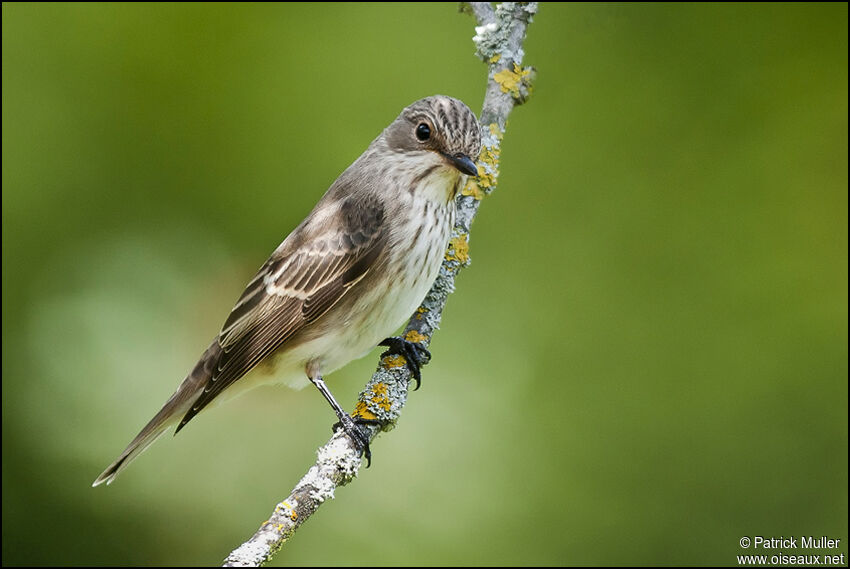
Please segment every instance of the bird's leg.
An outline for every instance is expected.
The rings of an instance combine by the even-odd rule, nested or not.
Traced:
[[[316,386],[333,408],[340,421],[334,425],[334,430],[340,426],[355,444],[359,451],[363,453],[367,461],[367,469],[371,462],[371,452],[369,444],[369,435],[357,425],[358,422],[345,412],[332,395],[326,385],[319,373],[310,373],[308,368],[308,377],[312,383]]]
[[[430,361],[431,355],[428,350],[418,343],[408,341],[401,337],[390,337],[377,344],[391,348],[380,355],[383,357],[390,355],[399,355],[405,358],[407,366],[416,382],[416,386],[413,390],[418,390],[421,383],[421,377],[420,368]]]

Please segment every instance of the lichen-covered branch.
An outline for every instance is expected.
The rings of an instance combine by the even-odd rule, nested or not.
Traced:
[[[469,181],[457,199],[458,212],[454,229],[439,275],[430,291],[405,328],[404,339],[428,346],[434,333],[438,329],[447,298],[455,290],[455,280],[460,269],[469,264],[469,230],[482,199],[496,188],[498,178],[500,146],[508,115],[514,106],[525,102],[530,95],[533,69],[522,67],[523,51],[522,46],[528,24],[537,10],[537,3],[504,2],[494,8],[488,2],[473,2],[468,4],[477,20],[475,42],[477,55],[488,64],[488,81],[480,120],[482,131],[482,151],[478,162],[479,176]],[[333,497],[335,489],[348,483],[356,476],[361,464],[360,452],[340,429],[318,452],[318,459],[285,500],[279,503],[270,517],[249,540],[233,551],[224,562],[224,567],[263,565],[325,501]],[[406,402],[411,375],[402,356],[383,357],[376,371],[359,396],[354,415],[366,419],[377,419],[376,424],[368,427],[371,441],[380,432],[394,427]]]

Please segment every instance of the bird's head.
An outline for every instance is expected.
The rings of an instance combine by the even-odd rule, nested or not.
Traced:
[[[481,142],[479,124],[473,112],[460,100],[442,95],[436,95],[418,100],[404,109],[399,116],[384,132],[385,141],[391,150],[412,155],[421,155],[431,153],[440,159],[435,164],[445,164],[466,175],[478,176],[476,164],[481,148]]]

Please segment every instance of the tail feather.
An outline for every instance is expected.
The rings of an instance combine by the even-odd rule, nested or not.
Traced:
[[[114,462],[108,466],[100,476],[93,482],[92,486],[95,487],[103,483],[110,484],[123,469],[166,431],[170,425],[169,424],[159,425],[151,421],[137,436]]]
[[[194,368],[157,414],[146,425],[113,463],[109,465],[93,483],[93,487],[106,483],[107,485],[140,454],[162,435],[169,428],[178,423],[200,394],[211,375],[221,351],[217,337],[200,359]]]

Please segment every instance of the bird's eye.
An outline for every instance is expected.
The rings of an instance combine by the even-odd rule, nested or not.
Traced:
[[[416,136],[419,140],[424,142],[430,138],[431,134],[431,130],[427,123],[421,123],[417,126],[416,131]]]

